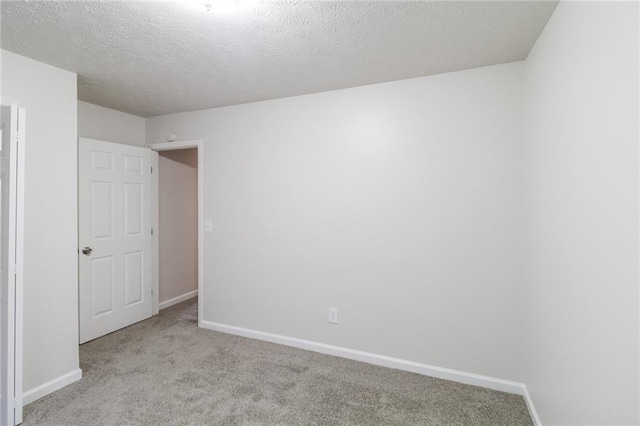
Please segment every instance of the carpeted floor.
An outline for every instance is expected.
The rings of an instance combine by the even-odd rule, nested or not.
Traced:
[[[197,328],[196,298],[165,310],[155,317],[80,346],[80,358],[84,376],[82,380],[25,407],[23,425],[89,425],[230,424],[342,425],[346,424],[373,425],[389,424],[398,425],[530,425],[531,421],[522,397],[292,348]]]

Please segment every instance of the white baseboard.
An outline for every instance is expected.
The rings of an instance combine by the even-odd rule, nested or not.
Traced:
[[[524,398],[531,417],[533,422],[535,426],[542,426],[542,422],[541,422],[530,395],[526,386],[523,383],[522,388],[522,394]]]
[[[82,369],[77,369],[70,372],[23,393],[23,406],[24,406],[60,389],[81,379],[82,377]]]
[[[202,320],[201,327],[203,328],[221,332],[270,342],[335,356],[415,373],[433,377],[510,393],[522,395],[525,389],[522,383],[456,370],[370,353],[311,341],[279,335],[217,323]]]
[[[160,303],[158,304],[159,310],[161,310],[167,308],[174,305],[192,298],[198,296],[198,291],[197,289],[195,290],[176,297]]]

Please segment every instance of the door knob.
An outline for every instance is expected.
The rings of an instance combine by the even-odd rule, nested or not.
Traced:
[[[88,247],[84,247],[82,250],[82,253],[85,255],[89,256],[92,252],[92,248]]]

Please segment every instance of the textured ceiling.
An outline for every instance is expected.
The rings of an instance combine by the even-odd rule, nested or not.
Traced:
[[[81,100],[146,117],[297,95],[428,75],[520,60],[526,57],[556,6],[556,1],[507,1],[487,2],[433,1],[411,2],[389,1],[313,1],[259,2],[252,0],[239,0],[231,10],[215,11],[222,0],[211,0],[215,10],[205,13],[202,0],[184,0],[173,2],[147,1],[1,1],[1,48],[78,73],[78,93]]]

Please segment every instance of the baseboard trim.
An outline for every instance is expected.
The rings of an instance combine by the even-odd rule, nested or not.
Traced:
[[[158,304],[159,310],[161,310],[167,308],[174,305],[192,298],[198,296],[198,291],[197,289],[195,290],[181,295],[160,303]]]
[[[522,384],[522,395],[523,396],[533,422],[535,426],[542,426],[542,422],[541,422],[531,397],[526,386],[526,385]]]
[[[81,379],[82,377],[82,369],[76,369],[32,389],[23,393],[23,406],[24,406],[56,391],[64,387]]]
[[[509,393],[522,395],[524,388],[522,383],[456,370],[429,365],[367,352],[340,347],[332,345],[259,331],[202,320],[201,327],[207,329],[216,331],[294,347],[302,349],[387,367],[433,377],[486,388]]]

